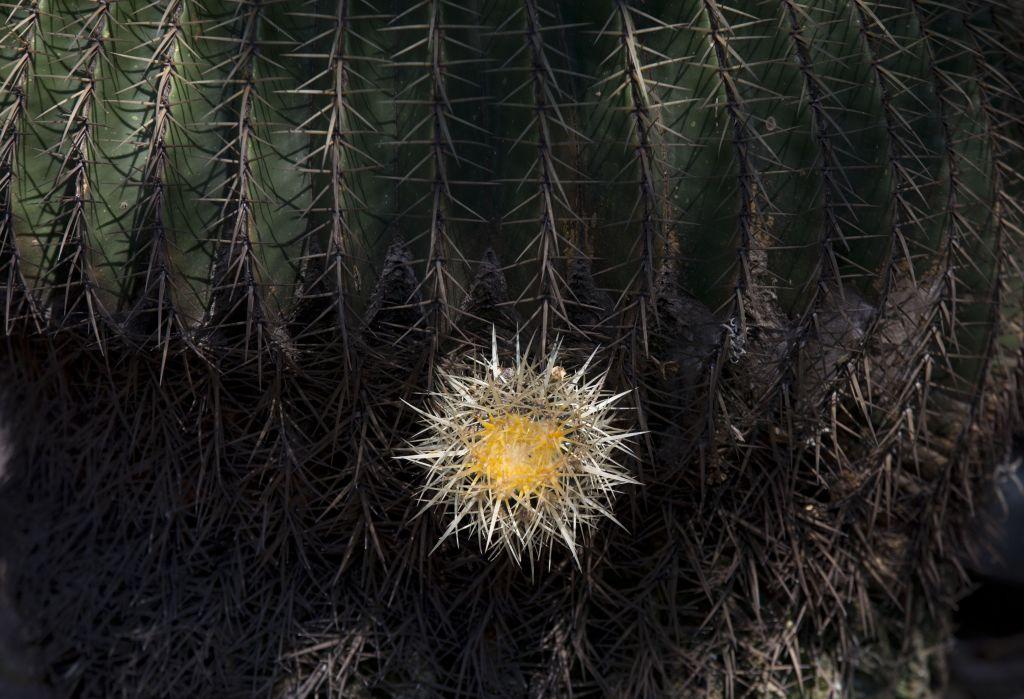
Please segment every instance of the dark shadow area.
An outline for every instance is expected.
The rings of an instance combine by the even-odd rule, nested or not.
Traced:
[[[6,534],[0,537],[0,699],[48,699],[52,695],[41,678],[41,672],[31,653],[29,644],[23,634],[23,625],[10,599],[9,586],[8,562],[12,555],[14,538],[11,534],[15,527],[11,510],[3,505],[7,503],[0,497],[0,531]],[[2,411],[0,411],[0,493],[4,492],[9,480],[11,464],[11,449],[8,436],[5,431]]]
[[[10,600],[23,625],[23,642],[37,649],[42,679],[70,697],[456,697],[591,696],[763,696],[763,676],[775,677],[781,695],[804,686],[846,687],[856,697],[930,697],[944,685],[941,664],[948,636],[947,604],[960,581],[945,574],[968,529],[957,525],[968,504],[948,483],[987,483],[988,469],[938,463],[931,474],[903,465],[897,484],[868,452],[858,458],[873,465],[851,481],[856,461],[844,461],[823,485],[810,450],[788,462],[777,457],[788,449],[762,424],[705,473],[686,452],[644,464],[642,497],[620,499],[617,514],[629,526],[601,529],[576,565],[564,550],[536,577],[474,545],[434,547],[444,526],[443,512],[417,516],[417,471],[392,456],[414,426],[399,396],[412,394],[390,360],[366,354],[359,390],[337,380],[344,370],[335,364],[303,370],[232,355],[213,367],[192,354],[161,361],[129,351],[105,355],[39,344],[19,349],[13,379],[3,385],[14,459],[0,487],[0,557],[7,559]],[[659,395],[678,400],[657,417],[668,425],[703,425],[670,382]],[[872,504],[892,487],[896,495],[883,514]],[[904,598],[913,603],[910,616],[893,612]],[[862,534],[864,545],[851,546],[849,532]],[[734,689],[714,685],[726,676]]]
[[[1019,480],[1021,474],[1020,459],[1006,469],[990,505],[990,513],[997,517],[998,527],[990,552],[978,562],[972,576],[975,587],[959,604],[954,616],[955,636],[950,656],[951,699],[1018,699],[1024,697],[1024,497]]]
[[[976,579],[977,587],[974,591],[961,601],[954,618],[957,638],[963,641],[972,641],[982,639],[1011,639],[1024,634],[1024,583],[979,574]]]

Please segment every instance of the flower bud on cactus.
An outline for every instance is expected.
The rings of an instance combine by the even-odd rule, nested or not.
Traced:
[[[431,410],[420,412],[426,423],[407,458],[427,468],[427,479],[421,496],[428,504],[446,507],[451,518],[440,541],[466,530],[476,533],[486,549],[503,548],[518,562],[525,556],[532,561],[551,551],[551,544],[558,540],[576,556],[581,536],[594,529],[603,518],[615,521],[611,506],[617,487],[636,483],[616,459],[631,452],[625,442],[637,433],[625,431],[616,419],[616,405],[628,392],[614,394],[604,389],[606,372],[589,378],[585,375],[594,355],[577,371],[570,373],[557,363],[558,349],[553,350],[542,364],[531,364],[517,351],[513,367],[500,366],[496,344],[493,340],[490,361],[476,360],[461,370],[442,371]]]

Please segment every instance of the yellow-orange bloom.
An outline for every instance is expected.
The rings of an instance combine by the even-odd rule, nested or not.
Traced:
[[[610,505],[619,487],[635,482],[616,459],[618,454],[630,454],[625,440],[634,435],[616,425],[617,401],[627,393],[613,395],[603,389],[605,374],[587,379],[589,360],[577,372],[568,372],[557,364],[557,349],[541,364],[530,364],[517,352],[513,366],[500,367],[495,342],[490,359],[470,362],[463,371],[441,371],[431,406],[425,410],[416,408],[427,424],[404,457],[426,467],[426,479],[422,492],[425,508],[444,506],[451,518],[440,540],[468,531],[475,532],[485,549],[504,548],[518,561],[526,556],[531,562],[551,549],[550,543],[560,540],[576,557],[580,534],[591,531],[604,519],[615,521]]]

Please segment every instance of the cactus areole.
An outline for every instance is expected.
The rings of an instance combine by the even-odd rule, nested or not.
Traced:
[[[0,515],[10,514],[9,585],[51,681],[78,696],[667,696],[920,694],[920,678],[942,678],[934,662],[971,553],[968,522],[1019,428],[1024,204],[1022,7],[1008,0],[3,0],[0,63],[0,406],[7,406],[14,456],[0,485]]]

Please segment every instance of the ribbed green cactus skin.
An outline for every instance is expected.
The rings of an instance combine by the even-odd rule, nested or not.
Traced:
[[[832,685],[852,694],[868,674],[883,686],[901,660],[868,668],[860,647],[887,647],[921,617],[945,611],[960,584],[963,521],[1015,428],[1021,344],[1024,72],[1016,0],[422,0],[6,0],[0,70],[0,311],[11,396],[24,403],[24,459],[35,466],[9,482],[6,502],[34,493],[24,522],[46,522],[46,544],[26,556],[20,585],[56,678],[85,695],[222,693],[366,696],[760,695]],[[646,431],[631,467],[642,484],[617,502],[622,527],[596,533],[578,568],[564,551],[531,574],[466,542],[432,549],[445,524],[415,500],[422,474],[392,458],[416,429],[412,412],[438,365],[463,360],[494,328],[505,347],[517,331],[539,351],[561,338],[570,356],[598,349],[616,387],[636,390],[627,419]],[[122,604],[98,592],[31,597],[55,571],[85,571],[100,591],[125,578],[139,594]]]
[[[8,278],[8,324],[25,315],[56,328],[80,318],[121,331],[158,307],[167,337],[215,328],[224,318],[281,328],[313,297],[327,295],[357,329],[392,245],[407,246],[424,314],[445,325],[454,323],[485,250],[492,248],[505,268],[511,305],[526,318],[538,313],[542,330],[567,323],[575,300],[564,270],[567,259],[587,257],[596,286],[609,291],[608,333],[631,333],[630,310],[654,292],[656,272],[670,266],[681,289],[722,317],[734,317],[756,286],[770,290],[781,313],[794,318],[812,309],[822,289],[852,290],[876,304],[902,266],[924,281],[943,265],[943,253],[971,239],[974,265],[954,265],[970,353],[983,354],[999,252],[997,157],[965,12],[923,3],[788,2],[629,4],[413,6],[394,16],[356,3],[295,8],[283,4],[81,2],[17,4],[6,48],[4,273]]]

